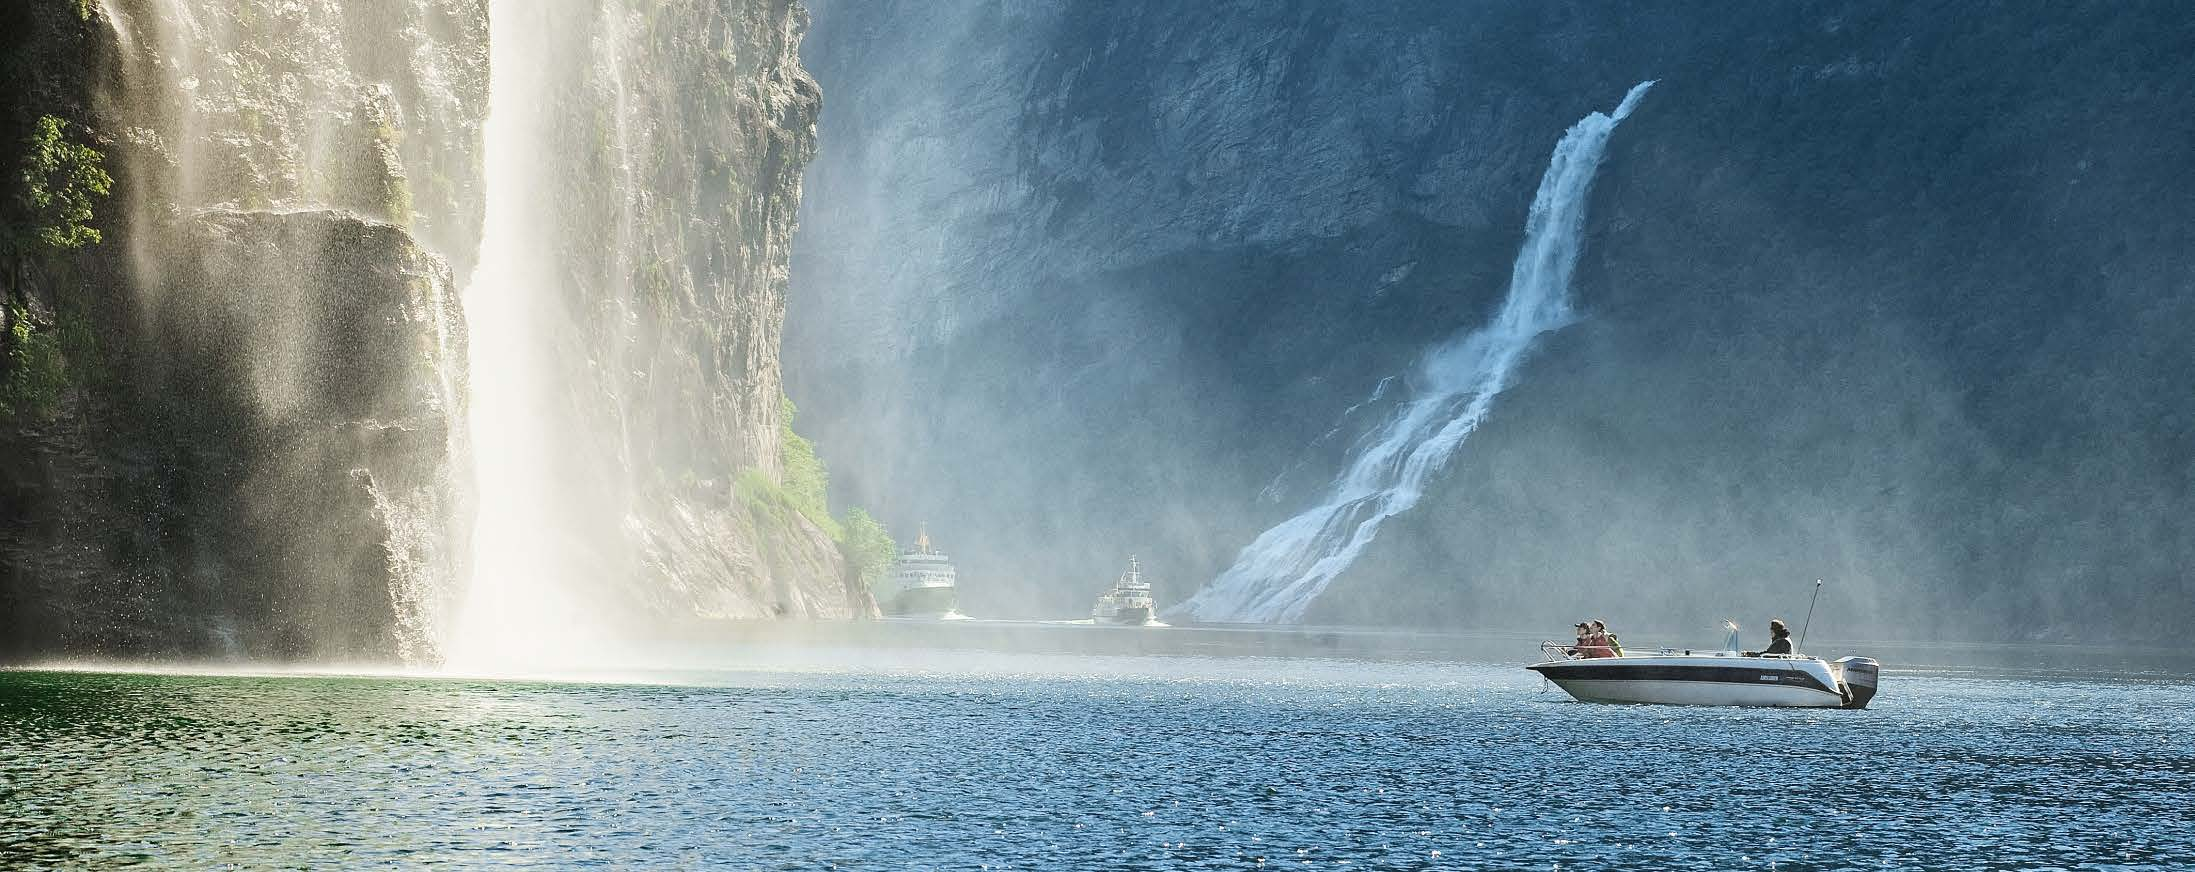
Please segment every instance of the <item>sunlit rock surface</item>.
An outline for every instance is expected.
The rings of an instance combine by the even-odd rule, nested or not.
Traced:
[[[1211,580],[1261,529],[1314,503],[1383,404],[1405,400],[1416,354],[1485,320],[1500,297],[1546,153],[1571,122],[1649,77],[1660,83],[1612,144],[1596,191],[1575,293],[1584,320],[1551,336],[1421,506],[1391,526],[1305,618],[1328,622],[1560,627],[1584,616],[1689,632],[1721,618],[1796,617],[1813,578],[1829,578],[1821,609],[1850,634],[2150,640],[2190,618],[2195,536],[2179,519],[2195,508],[2195,406],[2186,390],[2195,232],[2191,19],[2169,6],[2065,4],[1977,16],[1899,4],[1828,2],[1703,10],[1686,4],[1250,2],[1197,4],[818,2],[806,58],[830,99],[796,253],[786,372],[846,497],[952,543],[970,610],[1064,617],[1083,610],[1129,552],[1142,552],[1164,604]]]
[[[30,82],[8,101],[9,142],[25,118],[56,114],[103,154],[116,185],[98,208],[103,243],[32,261],[20,296],[87,338],[71,351],[62,406],[55,416],[15,415],[0,430],[12,444],[5,537],[8,654],[413,659],[432,657],[431,621],[462,573],[464,327],[455,296],[451,253],[469,252],[479,221],[475,143],[485,88],[484,8],[477,2],[145,2],[31,3],[8,62]]]
[[[800,512],[769,510],[779,470],[783,401],[777,359],[788,259],[803,170],[814,150],[818,92],[795,55],[807,18],[797,5],[779,2],[712,4],[592,2],[560,5],[496,4],[496,27],[495,112],[512,112],[489,127],[490,197],[514,199],[490,204],[482,267],[466,297],[475,328],[476,443],[482,469],[475,580],[458,627],[461,659],[493,660],[567,630],[610,648],[618,638],[644,637],[664,619],[695,615],[847,618],[873,610],[846,578],[836,544]]]

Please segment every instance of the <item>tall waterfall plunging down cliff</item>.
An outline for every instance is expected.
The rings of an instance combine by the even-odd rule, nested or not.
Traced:
[[[851,599],[837,546],[816,522],[782,505],[778,456],[783,402],[776,360],[786,262],[802,170],[812,151],[818,92],[796,61],[805,13],[771,0],[692,5],[654,0],[492,0],[490,97],[483,144],[486,200],[480,259],[466,291],[475,508],[469,583],[443,649],[454,669],[489,670],[609,662],[668,623],[698,618],[846,617],[867,603]]]
[[[494,0],[490,6],[490,97],[483,137],[486,203],[480,259],[463,295],[469,326],[470,405],[467,426],[474,451],[476,518],[472,540],[471,575],[453,637],[444,645],[452,667],[488,668],[537,659],[551,652],[577,653],[573,647],[598,635],[572,597],[571,563],[554,553],[571,542],[552,511],[561,489],[549,429],[573,425],[556,417],[550,377],[554,339],[568,330],[555,303],[562,299],[554,260],[543,254],[552,247],[555,181],[542,154],[552,139],[548,66],[560,61],[550,54],[553,5],[526,0]]]
[[[1417,394],[1398,406],[1368,445],[1354,455],[1321,504],[1268,529],[1240,553],[1232,567],[1176,609],[1208,622],[1294,623],[1375,538],[1383,522],[1416,506],[1426,482],[1480,425],[1539,336],[1572,322],[1569,288],[1581,246],[1588,195],[1609,138],[1654,83],[1650,80],[1634,85],[1611,114],[1591,113],[1574,125],[1556,145],[1531,206],[1523,242],[1513,266],[1508,293],[1492,323],[1460,335],[1426,352],[1411,387]]]

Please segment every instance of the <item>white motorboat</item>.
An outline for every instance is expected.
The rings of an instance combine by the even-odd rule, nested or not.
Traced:
[[[1551,659],[1526,667],[1550,680],[1580,702],[1865,709],[1878,690],[1880,663],[1872,658],[1847,656],[1831,661],[1804,655],[1749,655],[1733,650],[1699,651],[1666,649],[1628,651],[1617,656],[1586,656],[1580,649],[1549,643],[1542,646]]]

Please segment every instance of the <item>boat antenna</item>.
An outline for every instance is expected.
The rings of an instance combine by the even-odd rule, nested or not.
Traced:
[[[1799,644],[1792,653],[1798,654],[1804,650],[1804,643],[1807,631],[1824,581],[1818,577],[1805,621],[1802,625],[1802,629],[1799,640]]]

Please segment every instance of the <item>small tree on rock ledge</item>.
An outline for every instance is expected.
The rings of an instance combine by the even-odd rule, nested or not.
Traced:
[[[38,119],[24,144],[13,196],[5,205],[8,276],[5,305],[0,305],[0,420],[26,414],[40,418],[52,416],[67,382],[67,357],[50,325],[34,324],[26,296],[26,278],[34,259],[43,255],[73,250],[102,242],[102,233],[94,226],[96,202],[110,193],[113,179],[103,169],[103,157],[98,150],[68,140],[65,121],[49,114]]]
[[[103,241],[101,232],[93,226],[95,202],[109,194],[113,181],[103,168],[103,155],[94,148],[67,140],[64,121],[54,115],[41,116],[25,144],[17,197],[20,214],[12,223],[20,256],[39,249],[68,250]]]

